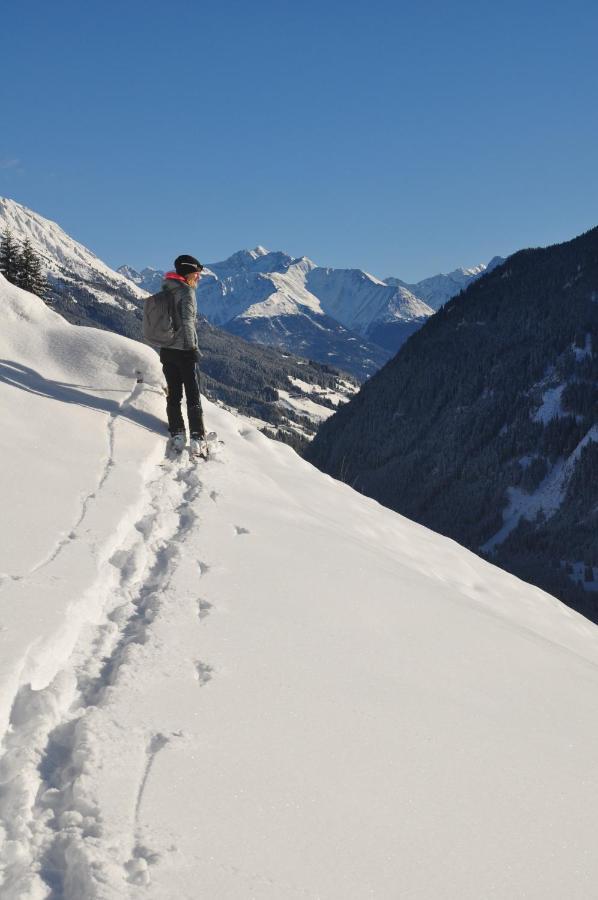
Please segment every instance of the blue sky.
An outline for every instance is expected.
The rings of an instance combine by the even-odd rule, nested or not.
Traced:
[[[2,12],[3,47],[0,62],[0,195],[10,196],[54,220],[112,265],[167,267],[178,252],[190,252],[209,263],[256,244],[310,257],[322,265],[364,268],[382,278],[392,274],[410,281],[529,247],[566,240],[598,223],[598,80],[595,43],[598,30],[598,4],[587,2],[436,2],[264,2],[255,6],[239,2],[126,1],[89,4],[62,2],[12,4]]]

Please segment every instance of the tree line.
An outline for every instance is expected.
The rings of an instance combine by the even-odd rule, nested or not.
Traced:
[[[6,227],[0,240],[0,273],[11,283],[20,288],[36,295],[46,302],[49,302],[49,293],[48,284],[43,272],[41,260],[34,250],[29,239],[19,242],[14,236],[11,229]]]

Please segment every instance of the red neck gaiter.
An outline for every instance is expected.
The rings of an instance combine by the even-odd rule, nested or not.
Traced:
[[[169,272],[165,274],[165,279],[173,280],[177,280],[182,282],[186,284],[186,279],[175,272]]]

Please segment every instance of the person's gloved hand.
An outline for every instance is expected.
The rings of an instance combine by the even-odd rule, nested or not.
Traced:
[[[201,351],[197,347],[194,352],[195,360],[196,363],[199,364],[202,356]]]

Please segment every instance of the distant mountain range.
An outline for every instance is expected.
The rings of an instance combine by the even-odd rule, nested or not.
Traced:
[[[338,270],[320,267],[305,257],[294,259],[284,253],[258,248],[240,251],[225,261],[208,266],[198,292],[198,307],[208,319],[200,329],[205,389],[211,396],[243,412],[297,446],[312,436],[317,426],[352,395],[356,388],[351,376],[362,381],[376,371],[392,356],[394,349],[435,312],[415,291],[430,297],[433,303],[481,275],[487,267],[481,266],[426,280],[418,285],[388,284],[360,270]],[[151,267],[138,272],[127,266],[115,272],[86,247],[72,238],[58,225],[13,200],[0,197],[0,229],[10,227],[19,241],[28,238],[42,261],[50,285],[52,306],[70,322],[104,328],[136,339],[140,339],[143,297],[160,288],[164,272]]]
[[[156,293],[160,290],[164,277],[165,272],[148,267],[139,272],[129,266],[121,266],[117,271],[147,293]]]
[[[310,439],[321,421],[332,414],[337,405],[346,401],[358,388],[353,379],[330,366],[269,347],[251,343],[211,325],[204,319],[199,329],[199,341],[202,354],[202,386],[208,395],[254,419],[257,424],[296,447]],[[90,250],[72,238],[57,224],[11,199],[0,198],[0,232],[9,227],[18,241],[29,240],[40,259],[50,286],[51,302],[54,309],[71,323],[102,328],[139,340],[141,336],[142,303],[147,294],[145,285],[155,292],[162,283],[162,274],[154,270],[144,270],[135,283],[136,274],[131,270],[125,275],[110,268]]]
[[[269,251],[259,245],[256,249],[239,251],[224,261],[207,265],[198,292],[198,305],[210,322],[248,340],[274,346],[337,366],[363,380],[382,366],[415,331],[447,300],[502,261],[497,257],[488,264],[433,277],[412,285],[395,278],[381,280],[362,270],[323,268],[306,257],[294,258],[280,251]],[[138,272],[126,265],[117,270],[137,285],[151,291],[158,290],[163,272],[149,267]]]
[[[345,481],[384,504],[455,540],[547,590],[598,622],[598,232],[598,227],[565,244],[518,252],[448,302],[404,345],[394,359],[364,385],[358,395],[322,426],[305,456],[327,473]]]
[[[490,272],[504,261],[503,257],[496,256],[486,265],[482,264],[471,268],[458,268],[447,274],[441,274],[430,277],[413,284],[409,284],[393,277],[385,278],[385,284],[402,287],[425,302],[429,306],[436,311],[450,299],[466,288],[474,281],[483,275]]]

